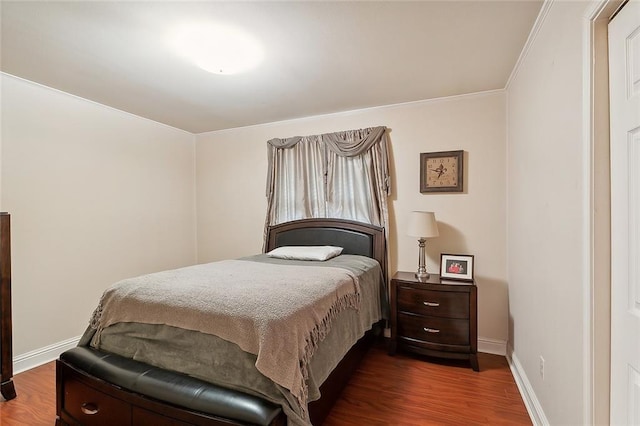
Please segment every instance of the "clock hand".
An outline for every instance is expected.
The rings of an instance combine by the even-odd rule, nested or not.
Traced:
[[[438,173],[438,176],[436,177],[440,178],[447,170],[443,165],[442,163],[437,169],[433,169],[433,171]]]

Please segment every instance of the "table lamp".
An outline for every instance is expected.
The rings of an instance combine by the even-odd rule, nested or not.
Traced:
[[[411,236],[418,237],[419,247],[419,259],[418,270],[415,275],[419,279],[426,279],[430,277],[426,270],[425,257],[425,245],[426,239],[436,237],[439,235],[434,212],[414,211],[410,214],[409,218],[407,234]]]

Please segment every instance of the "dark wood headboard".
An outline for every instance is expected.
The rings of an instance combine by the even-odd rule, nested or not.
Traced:
[[[293,221],[271,226],[268,230],[266,252],[281,246],[331,245],[343,247],[343,254],[353,254],[366,256],[376,259],[380,264],[386,281],[386,257],[384,229],[376,226],[359,222],[340,219],[321,218],[323,219],[305,219]]]

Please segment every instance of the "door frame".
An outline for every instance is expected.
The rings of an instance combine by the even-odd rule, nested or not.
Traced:
[[[611,236],[610,167],[609,88],[608,23],[626,0],[593,0],[586,11],[583,30],[583,131],[585,148],[584,153],[584,180],[587,184],[584,189],[583,210],[586,216],[584,221],[583,236],[590,243],[584,245],[583,258],[584,262],[583,321],[584,357],[583,376],[585,380],[583,390],[584,409],[583,418],[585,424],[608,424],[610,419],[610,391],[611,279]]]

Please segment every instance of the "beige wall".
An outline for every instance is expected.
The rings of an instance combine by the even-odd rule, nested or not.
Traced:
[[[2,191],[1,208],[12,214],[12,244],[14,357],[80,335],[88,323],[89,317],[105,287],[124,277],[195,263],[194,135],[6,75],[2,73]]]
[[[508,268],[510,323],[510,344],[513,348],[513,358],[520,364],[549,424],[585,424],[585,397],[588,386],[584,373],[588,344],[583,337],[590,332],[583,309],[587,305],[585,297],[588,284],[589,216],[588,208],[590,147],[584,136],[583,89],[583,40],[587,3],[557,1],[552,3],[531,47],[508,88],[508,223]],[[545,375],[543,380],[539,372],[539,356],[545,359]]]
[[[506,233],[505,94],[501,91],[473,95],[370,109],[197,135],[196,140],[197,175],[198,261],[205,262],[260,252],[265,215],[266,142],[269,138],[314,134],[381,125],[390,128],[390,138],[393,194],[390,199],[390,271],[417,269],[417,240],[405,235],[407,215],[412,210],[434,210],[439,223],[440,237],[427,242],[427,270],[437,273],[440,252],[475,254],[477,283],[479,288],[479,336],[488,348],[493,343],[507,342]],[[419,190],[419,153],[459,149],[465,150],[465,194],[421,194]]]

